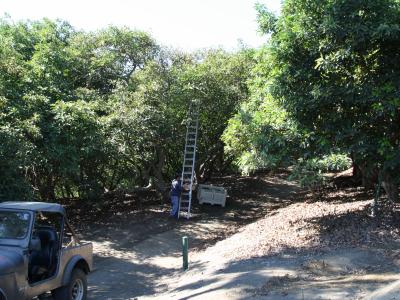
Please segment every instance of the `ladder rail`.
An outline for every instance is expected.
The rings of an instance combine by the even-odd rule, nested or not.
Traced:
[[[190,106],[189,111],[189,118],[187,124],[185,140],[184,156],[183,157],[182,172],[181,179],[183,184],[189,183],[189,190],[182,192],[181,196],[179,200],[178,209],[178,219],[180,216],[181,211],[185,212],[188,220],[190,217],[190,213],[192,204],[193,182],[194,184],[195,166],[196,154],[199,119],[199,107],[197,102],[193,101]],[[182,207],[182,201],[188,205],[186,207]],[[189,179],[184,175],[190,175]],[[185,170],[190,168],[191,172]],[[187,199],[182,199],[182,198],[187,196]],[[192,163],[188,164],[189,160]]]
[[[194,150],[192,164],[192,171],[190,183],[189,194],[189,202],[187,215],[187,219],[191,218],[190,217],[190,215],[192,200],[192,196],[193,186],[194,176],[195,162],[196,156],[197,142],[198,124],[198,117],[197,115],[196,125],[196,129],[194,145]]]

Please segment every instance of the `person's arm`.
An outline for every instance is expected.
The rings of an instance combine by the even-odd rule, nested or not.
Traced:
[[[181,185],[182,189],[182,190],[187,191],[189,190],[189,185],[190,184],[186,183]]]

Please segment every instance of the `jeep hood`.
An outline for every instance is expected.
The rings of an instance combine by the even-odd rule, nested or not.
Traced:
[[[7,250],[2,250],[1,248],[0,253],[0,275],[4,275],[15,272],[18,269],[23,265],[23,259],[22,255],[17,252],[15,252]]]

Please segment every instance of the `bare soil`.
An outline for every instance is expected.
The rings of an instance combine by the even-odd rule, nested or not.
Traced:
[[[155,192],[150,191],[132,194],[108,195],[101,204],[65,201],[73,224],[84,239],[94,241],[96,271],[89,276],[89,299],[133,299],[137,298],[184,299],[358,299],[377,293],[400,278],[397,271],[400,264],[399,211],[380,219],[372,218],[369,213],[373,195],[360,188],[354,187],[342,178],[339,186],[314,193],[300,189],[295,183],[286,180],[287,174],[283,173],[271,176],[266,174],[252,177],[228,176],[213,179],[212,184],[225,186],[228,191],[227,207],[194,205],[193,218],[176,220],[168,218],[170,204],[160,201]],[[181,236],[188,236],[190,247],[190,272],[181,272]],[[395,286],[384,293],[390,296]]]

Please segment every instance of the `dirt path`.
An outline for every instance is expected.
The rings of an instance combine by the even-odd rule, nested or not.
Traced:
[[[195,206],[193,217],[189,221],[183,220],[176,221],[168,218],[168,205],[156,203],[149,206],[145,213],[141,212],[118,214],[111,217],[108,221],[85,228],[86,232],[93,233],[84,237],[94,242],[96,271],[89,276],[89,299],[133,299],[141,296],[159,294],[167,291],[169,287],[181,273],[181,239],[183,235],[189,237],[191,251],[203,249],[233,234],[242,226],[264,216],[275,208],[295,201],[294,195],[298,189],[295,185],[278,178],[243,178],[228,177],[214,180],[216,184],[223,182],[227,186],[230,197],[226,208],[207,206]]]
[[[355,188],[345,191],[341,190],[322,195],[323,200],[311,198],[294,184],[284,180],[285,176],[227,177],[214,179],[214,184],[225,185],[229,194],[227,208],[195,205],[193,216],[190,220],[182,219],[178,221],[168,218],[169,205],[149,198],[138,201],[127,195],[124,199],[108,203],[106,207],[95,208],[91,214],[83,215],[78,212],[74,224],[84,235],[85,239],[93,241],[95,254],[95,271],[89,276],[89,299],[248,299],[341,299],[400,300],[400,277],[398,270],[400,265],[399,240],[387,245],[381,235],[390,240],[393,227],[381,228],[365,219],[365,210],[356,210],[370,203],[371,196]],[[181,239],[184,235],[189,237],[190,253],[190,271],[183,273],[181,269]],[[312,248],[314,244],[326,245],[325,251],[316,251]],[[336,241],[346,241],[330,251],[329,249]],[[256,249],[259,257],[246,257]],[[368,241],[365,247],[352,245],[353,241],[362,246],[366,237]],[[249,242],[257,235],[262,243]],[[371,248],[368,243],[376,238],[376,243]],[[259,244],[261,249],[251,247]]]
[[[287,300],[302,299],[313,300],[322,299],[341,300],[345,299],[396,300],[400,299],[400,275],[398,271],[399,265],[389,258],[383,255],[381,251],[357,248],[338,249],[328,253],[319,254],[303,252],[299,254],[289,255],[280,255],[267,258],[256,258],[223,264],[215,262],[197,267],[181,277],[179,282],[166,293],[144,298],[142,299],[217,299],[221,300],[242,299],[260,299]]]

